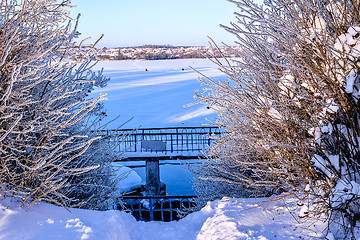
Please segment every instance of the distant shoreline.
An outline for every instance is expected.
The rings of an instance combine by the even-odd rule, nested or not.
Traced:
[[[106,48],[106,47],[97,49],[96,59],[103,61],[109,61],[132,60],[160,60],[183,59],[192,59],[196,58],[199,59],[205,58],[209,56],[222,57],[237,57],[242,50],[238,47],[221,47],[217,48],[205,47],[194,47],[163,45],[145,45],[138,47],[132,47]]]

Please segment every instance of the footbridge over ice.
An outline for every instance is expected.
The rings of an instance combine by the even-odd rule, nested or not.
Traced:
[[[119,157],[118,161],[122,162],[145,161],[146,166],[146,182],[144,195],[123,194],[121,197],[122,204],[118,205],[114,204],[114,209],[124,210],[123,205],[137,220],[146,221],[169,221],[181,219],[177,214],[185,208],[189,209],[195,206],[195,195],[184,195],[168,196],[161,192],[160,171],[160,161],[172,159],[192,159],[203,158],[208,149],[214,142],[216,137],[222,133],[218,127],[208,126],[200,127],[186,127],[164,128],[148,128],[112,130],[97,131],[97,135],[116,143]],[[149,203],[144,207],[144,202]]]
[[[210,126],[202,126],[200,127],[195,127],[151,128],[128,129],[106,130],[98,131],[98,135],[106,138],[110,138],[116,140],[119,147],[115,150],[119,152],[119,161],[137,161],[135,160],[143,161],[147,159],[159,159],[163,160],[170,159],[183,159],[202,158],[214,141],[215,137],[220,135],[222,133],[218,127]]]

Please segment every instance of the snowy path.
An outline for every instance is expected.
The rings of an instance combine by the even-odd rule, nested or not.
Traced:
[[[7,199],[0,201],[0,240],[67,240],[72,239],[125,240],[213,240],[266,240],[279,239],[283,240],[298,239],[316,239],[307,235],[300,225],[296,226],[292,217],[280,206],[272,211],[259,208],[243,211],[256,205],[257,199],[246,200],[242,199],[225,199],[208,203],[201,211],[191,214],[180,221],[167,223],[159,222],[138,222],[129,214],[118,211],[111,211],[101,212],[88,210],[72,209],[71,213],[62,208],[42,203],[34,206],[27,212],[19,207],[19,203],[11,202]]]

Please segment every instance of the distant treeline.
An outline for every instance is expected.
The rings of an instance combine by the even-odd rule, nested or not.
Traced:
[[[220,47],[219,49],[215,49],[208,47],[198,47],[183,46],[161,45],[143,45],[138,47],[111,48],[103,48],[98,51],[97,59],[102,60],[111,60],[115,61],[120,60],[141,59],[148,60],[176,59],[187,58],[203,58],[207,56],[212,55],[219,57],[225,56],[228,57],[238,56],[239,51],[242,51],[238,48],[224,47]]]
[[[130,48],[155,48],[153,49],[158,48],[175,49],[178,48],[185,48],[198,47],[200,46],[181,46],[165,45],[159,45],[145,44],[147,45],[143,45],[134,47],[127,47]],[[125,46],[124,48],[126,48]]]

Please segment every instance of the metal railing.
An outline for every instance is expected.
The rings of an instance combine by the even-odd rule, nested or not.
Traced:
[[[96,135],[101,136],[117,143],[119,152],[122,158],[120,161],[136,161],[146,159],[146,161],[160,161],[160,159],[173,158],[201,157],[213,143],[216,137],[222,133],[218,127],[206,126],[202,127],[185,127],[163,128],[146,128],[136,129],[104,130],[96,131]],[[181,219],[184,215],[184,213],[189,212],[196,206],[195,202],[196,196],[128,196],[121,196],[120,202],[114,205],[114,209],[130,212],[138,221],[172,221]]]
[[[213,136],[220,135],[221,131],[216,127],[211,126],[207,127],[186,127],[164,128],[143,128],[134,130],[130,129],[112,130],[102,130],[97,132],[98,135],[110,138],[120,138],[118,152],[150,152],[173,153],[196,152],[200,152],[207,149],[213,142]]]
[[[122,210],[129,212],[139,221],[159,221],[168,222],[180,219],[185,216],[181,214],[184,210],[188,210],[195,206],[195,199],[197,196],[192,195],[188,196],[123,196],[121,199],[123,205],[117,204],[113,209]]]

